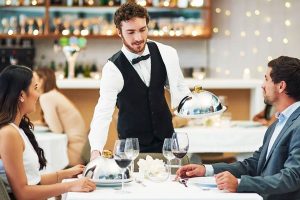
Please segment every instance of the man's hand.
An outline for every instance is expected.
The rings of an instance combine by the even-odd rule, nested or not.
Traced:
[[[183,166],[177,170],[176,175],[176,180],[179,177],[184,178],[191,177],[204,176],[206,171],[204,165],[191,164]]]
[[[91,152],[90,161],[91,161],[97,158],[97,157],[101,156],[101,155],[100,151],[96,150],[94,150]]]
[[[223,190],[227,190],[229,192],[237,192],[238,183],[238,179],[229,172],[227,171],[220,173],[216,175],[215,174],[216,181],[218,188],[218,189]]]

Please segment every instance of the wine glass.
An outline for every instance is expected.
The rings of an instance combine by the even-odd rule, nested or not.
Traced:
[[[126,169],[130,164],[132,160],[131,161],[130,155],[132,154],[129,152],[133,150],[129,148],[126,148],[126,140],[124,139],[122,140],[116,140],[114,147],[114,159],[117,164],[122,170],[122,187],[121,191],[122,193],[126,193],[128,192],[124,191],[124,176]],[[125,152],[125,148],[128,153],[129,151],[128,156],[126,152]]]
[[[132,160],[133,161],[131,165],[131,174],[133,174],[134,170],[134,160],[138,157],[140,149],[139,146],[139,142],[138,138],[127,138],[126,140],[125,151],[126,153]]]
[[[171,160],[175,158],[174,154],[172,152],[172,138],[165,138],[162,151],[163,152],[163,156],[167,159],[168,163],[167,164],[168,166],[169,176],[170,178],[171,172]]]
[[[177,159],[179,159],[179,166],[181,166],[181,159],[186,155],[189,148],[189,140],[187,134],[188,133],[182,132],[174,132],[172,136],[172,147],[171,145],[172,152]]]

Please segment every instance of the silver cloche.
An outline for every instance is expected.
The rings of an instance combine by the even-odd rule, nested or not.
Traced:
[[[107,158],[101,156],[91,161],[87,164],[85,169],[83,173],[83,176],[88,177],[94,180],[121,180],[122,178],[122,172],[120,167],[118,166],[113,158]],[[129,179],[130,177],[129,171],[130,170],[126,169],[124,179]]]
[[[194,91],[189,94],[189,95],[182,99],[175,113],[177,116],[185,118],[201,118],[223,113],[226,109],[227,108],[223,105],[222,105],[218,97],[212,93],[202,89],[200,86],[195,86]]]

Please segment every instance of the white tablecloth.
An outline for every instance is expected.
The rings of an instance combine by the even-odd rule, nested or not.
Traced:
[[[69,192],[63,195],[63,200],[116,200],[120,199],[125,200],[134,200],[136,199],[143,200],[195,200],[193,199],[202,200],[262,200],[262,197],[257,194],[253,193],[228,193],[221,191],[216,188],[210,190],[206,190],[195,184],[188,182],[188,188],[181,184],[177,182],[171,181],[160,183],[156,183],[149,181],[144,181],[145,187],[135,182],[125,184],[125,189],[131,193],[125,194],[121,194],[116,190],[112,188],[104,187],[99,187],[94,191],[90,193]]]
[[[52,172],[65,168],[68,164],[69,162],[67,152],[67,146],[68,142],[67,137],[65,134],[59,134],[48,132],[35,132],[35,136],[37,140],[40,147],[44,150],[45,156],[47,160],[47,165],[46,169],[41,172],[43,173],[48,172]]]
[[[259,148],[262,144],[264,135],[267,128],[263,126],[255,127],[236,127],[238,126],[230,127],[214,127],[192,126],[181,128],[177,128],[176,131],[181,132],[187,132],[189,139],[189,153],[193,153],[222,152],[231,152],[242,153],[253,152]]]

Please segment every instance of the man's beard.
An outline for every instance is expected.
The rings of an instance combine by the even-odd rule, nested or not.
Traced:
[[[269,99],[268,98],[267,96],[264,96],[264,103],[267,105],[273,105],[273,103],[271,102],[274,102]]]
[[[139,50],[138,51],[128,44],[126,40],[125,39],[121,33],[121,38],[122,36],[123,43],[127,48],[130,52],[137,54],[142,53],[145,49],[146,45],[145,40],[137,41],[133,43],[135,44],[143,44],[142,48]]]

